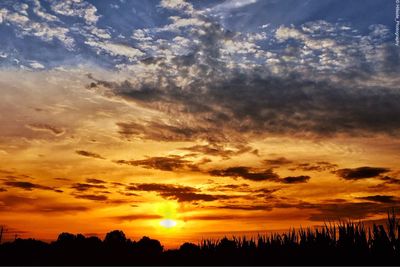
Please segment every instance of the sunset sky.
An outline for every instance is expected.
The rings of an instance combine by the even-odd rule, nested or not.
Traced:
[[[165,0],[159,1],[1,0],[0,8],[0,222],[7,230],[7,238],[32,237],[44,240],[55,240],[61,231],[102,237],[111,230],[121,229],[133,240],[145,235],[158,239],[168,248],[188,240],[193,241],[237,233],[255,233],[292,227],[321,225],[324,221],[341,219],[370,220],[383,218],[390,207],[400,208],[400,48],[395,45],[395,0],[267,0],[197,1]]]

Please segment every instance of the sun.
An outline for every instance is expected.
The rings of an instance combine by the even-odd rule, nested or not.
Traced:
[[[161,221],[160,220],[160,225],[166,228],[172,228],[176,226],[177,224],[177,222],[171,219],[165,219]]]

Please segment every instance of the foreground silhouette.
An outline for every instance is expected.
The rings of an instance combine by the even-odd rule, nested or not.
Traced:
[[[145,237],[137,241],[128,240],[122,231],[116,230],[108,233],[103,241],[96,237],[85,237],[80,234],[76,235],[68,233],[61,233],[57,240],[49,244],[44,242],[32,239],[18,239],[0,245],[0,264],[5,265],[400,265],[400,225],[393,211],[388,217],[387,226],[373,224],[372,228],[365,228],[362,223],[356,223],[350,222],[326,225],[322,228],[313,230],[309,228],[296,231],[294,229],[283,234],[273,234],[259,237],[255,239],[237,238],[216,240],[204,240],[199,244],[185,243],[175,250],[165,250],[159,241]]]

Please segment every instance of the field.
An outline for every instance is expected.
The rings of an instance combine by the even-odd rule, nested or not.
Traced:
[[[197,244],[185,243],[175,250],[164,250],[160,241],[145,237],[137,241],[133,241],[125,237],[124,232],[116,230],[108,233],[103,241],[96,237],[85,237],[80,234],[61,233],[56,241],[48,243],[32,239],[16,239],[12,242],[7,242],[0,245],[0,252],[1,264],[6,265],[397,265],[400,261],[400,224],[393,210],[388,216],[386,225],[376,225],[366,228],[362,222],[347,222],[327,223],[324,227],[313,229],[293,229],[281,234],[260,235],[256,238],[236,237],[217,240],[202,240]]]

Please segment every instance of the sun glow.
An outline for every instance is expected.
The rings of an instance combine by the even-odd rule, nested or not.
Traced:
[[[165,219],[161,221],[160,220],[160,225],[166,228],[171,228],[176,226],[177,224],[177,222],[171,219]]]

